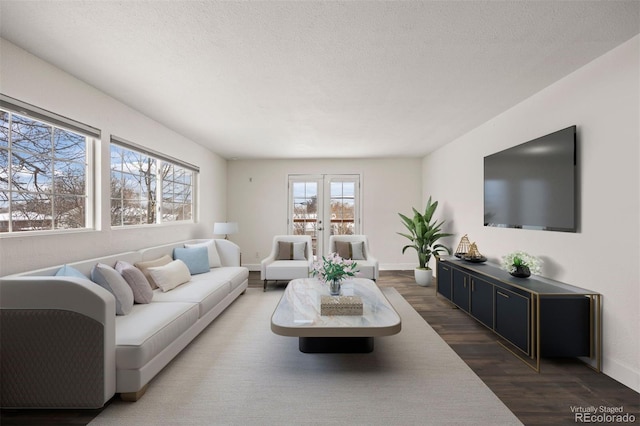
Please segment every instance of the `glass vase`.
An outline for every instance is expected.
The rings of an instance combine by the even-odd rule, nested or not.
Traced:
[[[335,296],[339,296],[341,292],[341,284],[340,280],[332,280],[328,283],[329,285],[329,291],[330,295]]]

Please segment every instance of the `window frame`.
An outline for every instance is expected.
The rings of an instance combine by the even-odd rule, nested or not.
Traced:
[[[121,149],[131,152],[142,157],[154,160],[155,164],[154,193],[155,197],[154,218],[154,222],[144,222],[125,224],[121,215],[119,224],[114,224],[112,213],[113,201],[118,199],[113,197],[111,185],[109,192],[109,222],[111,229],[117,230],[122,229],[130,229],[136,227],[163,226],[197,223],[197,215],[199,167],[154,151],[113,135],[111,135],[109,151],[110,153],[109,182],[114,171],[112,162],[112,147],[116,146]],[[174,169],[178,167],[191,174],[190,181],[190,204],[182,203],[184,207],[190,205],[191,215],[190,219],[170,220],[165,220],[163,210],[165,181],[160,170],[164,164],[168,164]],[[124,193],[121,193],[120,202],[124,203]],[[132,174],[121,170],[117,173],[126,174]],[[137,199],[141,202],[145,200],[140,197]],[[175,198],[172,198],[172,204],[175,204]]]
[[[0,109],[8,114],[8,143],[6,148],[2,148],[7,154],[7,172],[9,177],[12,173],[12,153],[15,151],[39,156],[52,162],[51,172],[55,170],[53,164],[67,161],[81,164],[81,161],[74,161],[62,156],[57,156],[53,146],[56,130],[74,133],[84,138],[84,194],[73,194],[84,199],[84,226],[74,228],[56,228],[55,218],[51,216],[49,227],[45,229],[27,230],[13,230],[13,204],[18,202],[13,200],[14,189],[12,179],[9,178],[7,185],[8,215],[7,231],[0,232],[0,238],[20,237],[53,234],[87,232],[96,231],[95,209],[96,201],[96,195],[94,187],[95,179],[95,161],[94,152],[96,143],[100,138],[100,131],[95,128],[7,96],[0,93]],[[39,153],[13,147],[13,139],[10,135],[14,115],[16,116],[43,124],[51,129],[52,144],[50,153],[44,157]],[[65,195],[58,195],[52,188],[49,196],[52,201]],[[18,191],[25,194],[47,194],[47,191]],[[55,201],[51,207],[51,213],[55,212]]]

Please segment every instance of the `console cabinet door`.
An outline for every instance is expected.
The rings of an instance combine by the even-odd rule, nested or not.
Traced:
[[[470,278],[468,274],[458,269],[454,268],[453,271],[453,294],[452,300],[459,308],[469,312],[470,287]]]
[[[452,299],[452,268],[448,265],[446,263],[438,262],[437,273],[437,289],[440,294],[446,298],[450,300]]]
[[[529,342],[529,298],[502,288],[497,287],[495,290],[495,331],[523,351],[528,354],[530,353]]]
[[[494,286],[490,283],[471,275],[471,290],[470,311],[471,315],[491,329],[494,327],[494,303]]]

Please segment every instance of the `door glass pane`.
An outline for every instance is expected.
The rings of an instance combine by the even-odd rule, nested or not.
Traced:
[[[309,235],[312,239],[314,255],[316,252],[317,242],[318,199],[318,182],[292,182],[293,207],[292,218],[292,230],[294,235]]]
[[[347,181],[331,181],[330,203],[331,213],[331,235],[350,235],[354,234],[355,228],[355,182]]]

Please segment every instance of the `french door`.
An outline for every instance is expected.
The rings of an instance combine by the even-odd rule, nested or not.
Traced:
[[[360,175],[289,175],[288,228],[289,234],[298,235],[310,235],[313,243],[313,253],[315,257],[327,254],[329,235],[340,235],[359,234],[361,225],[360,212]]]

